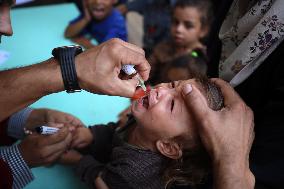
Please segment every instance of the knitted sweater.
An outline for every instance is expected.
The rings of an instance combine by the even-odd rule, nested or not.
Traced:
[[[95,188],[94,180],[100,173],[102,178],[109,188],[114,189],[128,188],[143,189],[161,189],[165,187],[161,179],[160,172],[165,158],[161,155],[155,152],[148,150],[141,149],[136,146],[131,145],[124,141],[123,137],[127,135],[128,128],[116,132],[116,124],[112,123],[108,125],[99,125],[91,127],[90,128],[94,136],[94,142],[85,151],[85,155],[79,163],[76,169],[77,174],[80,176],[81,180],[87,183],[91,188]]]

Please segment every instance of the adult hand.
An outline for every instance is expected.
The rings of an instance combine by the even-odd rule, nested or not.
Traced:
[[[144,51],[140,48],[136,46],[118,39],[112,39],[100,45],[90,49],[76,56],[75,60],[77,73],[80,87],[88,91],[95,93],[128,97],[132,97],[135,91],[138,81],[136,77],[131,78],[133,79],[124,80],[119,77],[122,65],[129,64],[135,65],[135,68],[140,75],[144,80],[148,79],[150,70],[150,66],[145,57]]]
[[[212,80],[220,87],[223,94],[225,107],[219,111],[214,111],[208,107],[206,99],[197,88],[193,85],[186,84],[183,89],[184,98],[189,109],[193,114],[198,125],[197,129],[204,145],[211,157],[213,161],[214,181],[216,188],[253,188],[254,184],[254,177],[249,169],[249,154],[254,137],[254,132],[253,130],[254,126],[253,113],[251,110],[242,100],[229,84],[219,79]]]
[[[76,164],[80,161],[83,156],[78,152],[75,150],[70,150],[68,151],[61,156],[58,162],[62,164],[72,165]]]
[[[67,127],[63,127],[63,124],[50,124],[47,126],[61,128],[58,132],[52,135],[42,135],[36,134],[28,135],[24,140],[23,139],[19,145],[19,150],[23,158],[29,167],[35,167],[39,166],[48,165],[52,163],[58,159],[69,147],[71,143],[72,137],[71,133],[70,132]]]
[[[50,123],[60,123],[67,124],[69,125],[71,130],[75,128],[73,127],[79,127],[85,125],[79,119],[72,115],[67,113],[55,110],[49,109],[34,109],[29,116],[26,122],[25,128],[29,130],[33,130],[35,127],[43,125]]]

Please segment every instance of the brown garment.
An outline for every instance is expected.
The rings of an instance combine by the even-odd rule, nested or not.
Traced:
[[[104,125],[90,127],[95,139],[93,143],[88,150],[88,154],[83,157],[76,169],[78,174],[82,180],[88,184],[91,188],[95,188],[94,181],[100,172],[102,178],[109,188],[114,189],[122,189],[120,188],[129,189],[131,188],[136,189],[164,189],[165,187],[162,181],[160,173],[165,158],[159,154],[151,151],[138,148],[125,142],[120,135],[120,131],[115,131],[115,124]]]

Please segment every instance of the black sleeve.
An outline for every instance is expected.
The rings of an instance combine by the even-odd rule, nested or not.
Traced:
[[[89,128],[93,135],[94,139],[93,141],[88,147],[81,150],[79,151],[83,154],[88,154],[92,156],[97,160],[103,163],[105,163],[109,162],[111,154],[112,148],[112,144],[113,136],[118,125],[114,123],[110,123],[106,125],[100,125],[90,126]]]
[[[76,167],[75,169],[76,173],[79,177],[81,181],[85,183],[91,188],[96,188],[95,185],[95,180],[99,174],[104,168],[105,165],[101,163],[95,159],[91,156],[90,155],[86,155],[81,159],[79,163]]]

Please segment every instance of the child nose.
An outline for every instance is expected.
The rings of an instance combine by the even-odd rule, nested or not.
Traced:
[[[181,24],[177,24],[176,29],[177,32],[182,32],[183,30],[183,25]]]
[[[172,95],[173,94],[175,90],[173,89],[162,87],[160,87],[157,89],[158,97],[159,98],[162,96],[168,95]]]

